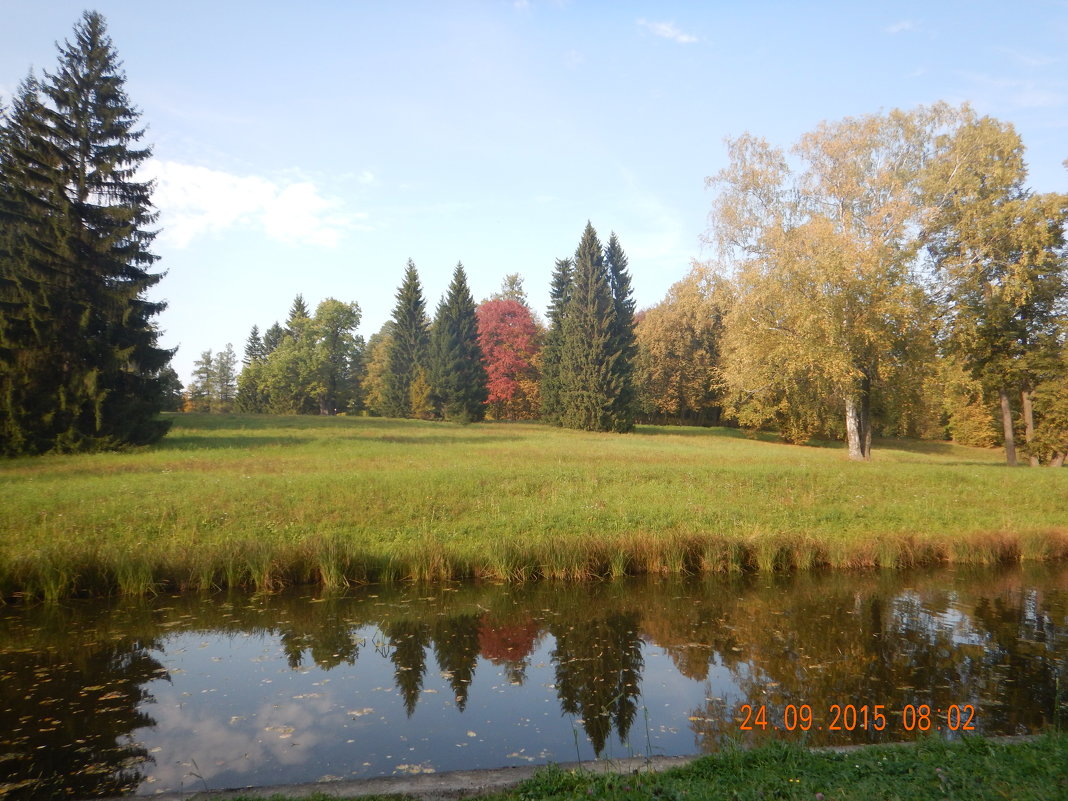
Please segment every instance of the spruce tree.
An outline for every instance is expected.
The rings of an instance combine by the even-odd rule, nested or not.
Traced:
[[[174,353],[157,347],[158,332],[152,321],[166,305],[147,301],[144,296],[163,276],[149,272],[157,257],[150,251],[156,214],[151,205],[152,183],[135,181],[136,171],[150,155],[150,148],[135,146],[144,134],[138,126],[139,113],[130,105],[124,90],[125,78],[100,14],[86,11],[74,32],[74,41],[61,45],[57,72],[24,84],[3,135],[0,213],[10,234],[0,246],[0,294],[8,320],[0,332],[0,452],[77,451],[149,443],[164,435],[169,424],[155,419],[163,401],[165,379],[160,375]],[[50,376],[43,375],[42,365],[50,365]]]
[[[406,267],[404,279],[396,294],[396,304],[392,317],[392,336],[388,353],[388,364],[384,384],[383,413],[389,417],[411,417],[412,413],[411,385],[420,370],[426,371],[428,360],[429,338],[425,304],[417,271],[413,261],[409,259]]]
[[[51,449],[57,435],[68,423],[64,382],[76,365],[57,370],[55,356],[65,352],[63,345],[72,335],[64,329],[64,309],[69,313],[84,312],[74,297],[53,291],[53,287],[68,284],[70,263],[59,258],[59,244],[54,222],[65,214],[65,199],[57,167],[58,156],[48,137],[38,80],[30,76],[21,85],[0,131],[0,332],[0,454],[39,453]]]
[[[84,328],[87,337],[82,350],[98,376],[92,406],[83,410],[71,440],[76,447],[83,438],[106,445],[147,443],[163,436],[169,424],[155,420],[161,401],[160,372],[174,353],[157,347],[157,331],[151,321],[166,305],[146,301],[143,295],[163,278],[147,271],[158,258],[148,250],[157,232],[148,229],[158,218],[151,204],[152,183],[133,180],[140,165],[152,155],[149,147],[134,147],[145,132],[137,127],[139,112],[130,105],[124,90],[125,78],[100,14],[87,11],[75,31],[75,41],[61,48],[59,71],[49,76],[44,90],[54,106],[46,117],[64,157],[61,168],[70,206],[66,244],[76,258],[91,312]]]
[[[587,224],[577,251],[570,293],[563,318],[560,364],[560,388],[561,422],[565,427],[596,431],[607,431],[613,429],[613,411],[621,387],[617,364],[620,354],[615,348],[615,305],[600,242],[591,224]]]
[[[464,423],[482,421],[485,416],[485,405],[488,397],[487,376],[478,339],[478,322],[475,303],[471,294],[462,264],[458,262],[446,295],[439,304],[431,335],[431,378],[433,402],[444,418]]]
[[[245,345],[244,352],[243,365],[247,367],[252,364],[261,362],[266,356],[264,345],[260,335],[258,325],[254,324]]]
[[[546,421],[559,424],[561,420],[560,362],[563,345],[563,322],[568,300],[570,295],[574,263],[572,259],[557,259],[550,288],[550,303],[547,313],[549,326],[542,351],[540,390],[541,418]]]
[[[215,370],[216,361],[210,348],[201,354],[200,358],[195,362],[191,380],[187,388],[188,410],[194,412],[211,412],[216,402],[217,383]]]
[[[276,320],[263,334],[263,354],[265,358],[275,351],[281,342],[286,332]]]
[[[614,362],[614,372],[619,384],[618,394],[612,404],[612,429],[624,433],[633,430],[636,400],[634,369],[637,356],[637,346],[634,317],[636,305],[632,295],[631,281],[628,269],[628,260],[614,231],[605,249],[604,258],[613,299],[614,314],[611,351],[618,354]]]
[[[306,320],[311,318],[311,314],[302,295],[298,293],[295,297],[288,314],[285,330],[285,334],[293,335],[299,326],[299,321]]]
[[[260,413],[266,410],[268,400],[261,386],[263,378],[264,364],[268,355],[268,351],[257,325],[253,325],[244,348],[243,368],[237,378],[237,387],[233,405],[236,410],[247,413]]]

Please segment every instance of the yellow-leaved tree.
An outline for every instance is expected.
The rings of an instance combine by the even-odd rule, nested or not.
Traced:
[[[1023,143],[1012,125],[987,117],[978,118],[965,107],[957,126],[938,137],[925,174],[926,240],[938,274],[944,305],[944,337],[947,350],[990,392],[998,396],[1007,464],[1016,465],[1014,399],[1018,399],[1025,435],[1029,446],[1036,437],[1032,393],[1038,381],[1059,379],[1057,368],[1050,374],[1048,368],[1063,345],[1063,328],[1068,297],[1068,271],[1064,251],[1064,230],[1068,209],[1068,196],[1058,193],[1037,194],[1027,190]],[[1039,463],[1039,454],[1031,448],[1031,464]]]
[[[719,366],[724,317],[730,304],[730,284],[706,265],[695,263],[687,276],[672,286],[664,300],[640,314],[635,332],[638,346],[637,384],[640,403],[644,413],[659,421],[670,420],[680,423],[718,424],[721,410],[722,381]]]
[[[730,410],[744,426],[775,424],[788,440],[803,441],[816,433],[845,433],[850,459],[868,460],[871,449],[873,400],[881,383],[915,378],[915,367],[932,348],[934,314],[916,273],[921,204],[917,202],[921,174],[935,128],[954,115],[948,107],[940,106],[827,122],[803,136],[788,154],[749,133],[729,142],[729,165],[707,182],[719,192],[713,208],[707,240],[714,243],[733,271],[734,303],[726,319],[722,371],[730,393]]]

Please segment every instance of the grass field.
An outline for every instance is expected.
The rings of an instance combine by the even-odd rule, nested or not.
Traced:
[[[937,561],[984,563],[1007,560],[1068,557],[1068,470],[1004,468],[1000,452],[915,441],[877,441],[872,463],[849,463],[842,446],[800,447],[747,437],[735,430],[643,427],[630,436],[593,434],[529,424],[484,424],[471,426],[366,418],[176,415],[170,435],[158,446],[124,453],[18,459],[0,462],[0,597],[28,595],[56,598],[79,594],[243,586],[266,591],[285,583],[319,582],[332,589],[352,582],[464,578],[523,580],[541,577],[578,579],[647,572],[727,571],[906,565]]]

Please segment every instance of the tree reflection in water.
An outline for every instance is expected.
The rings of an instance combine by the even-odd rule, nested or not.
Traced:
[[[765,706],[770,724],[781,723],[787,705],[812,707],[814,727],[804,737],[811,744],[909,739],[900,714],[905,704],[975,705],[977,729],[986,734],[1034,731],[1055,723],[1068,707],[1068,565],[1019,570],[840,573],[661,581],[652,579],[573,585],[542,583],[506,588],[474,584],[437,588],[375,588],[321,599],[298,593],[262,598],[228,595],[0,609],[0,750],[4,798],[111,795],[138,789],[152,758],[134,736],[154,727],[149,683],[168,678],[161,661],[173,636],[185,633],[204,639],[257,636],[275,644],[284,670],[335,672],[354,680],[384,664],[417,731],[424,689],[431,680],[453,694],[448,706],[430,704],[433,719],[462,733],[441,735],[453,750],[471,728],[462,715],[475,702],[489,715],[474,683],[480,670],[507,678],[495,693],[526,685],[534,669],[558,704],[556,716],[578,719],[593,751],[601,755],[612,741],[627,743],[647,693],[681,680],[705,689],[705,702],[677,718],[652,720],[652,725],[690,727],[693,746],[672,746],[674,753],[715,750],[724,739],[782,737],[782,731],[739,732],[742,706]],[[887,731],[829,732],[826,725],[835,705],[883,706],[888,714]],[[498,707],[510,720],[479,720],[479,734],[494,739],[493,725],[515,729],[514,718],[544,713],[512,708],[509,701]],[[373,744],[393,721],[372,717],[357,703],[361,736]],[[324,729],[308,742],[355,741],[353,733]],[[646,675],[651,661],[663,667],[669,656],[674,676]],[[341,704],[371,690],[348,684]],[[566,758],[565,743],[555,742],[554,758]],[[262,740],[263,723],[243,735]],[[214,713],[209,704],[196,712],[200,721]],[[433,659],[442,677],[427,675]],[[314,725],[327,725],[320,709]]]
[[[133,790],[143,781],[145,765],[153,759],[130,735],[136,729],[156,724],[145,708],[154,700],[144,688],[149,681],[166,677],[166,671],[151,653],[160,641],[142,637],[134,631],[123,634],[113,626],[91,627],[61,606],[42,611],[32,625],[22,626],[10,617],[0,621],[5,636],[0,651],[0,720],[4,721],[0,741],[0,794],[4,799],[67,798],[122,794]],[[81,634],[80,648],[59,647],[50,634],[60,630]]]
[[[612,613],[570,624],[559,623],[549,627],[556,644],[551,656],[555,665],[556,687],[563,713],[580,717],[584,729],[598,756],[602,753],[613,728],[621,741],[626,742],[637,711],[643,661],[640,637],[640,615],[634,611]]]

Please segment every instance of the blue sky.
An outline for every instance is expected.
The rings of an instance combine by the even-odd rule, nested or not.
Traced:
[[[465,2],[286,2],[98,0],[128,77],[128,93],[148,127],[163,231],[155,244],[167,274],[154,295],[171,303],[160,319],[164,346],[181,346],[173,363],[185,382],[200,351],[232,343],[239,354],[251,327],[282,319],[299,291],[312,308],[326,296],[358,301],[364,312],[360,333],[367,337],[388,320],[408,257],[418,266],[431,312],[444,291],[457,260],[464,262],[477,301],[497,290],[505,273],[520,272],[534,307],[543,312],[554,258],[572,254],[588,218],[605,240],[615,230],[629,256],[638,306],[654,305],[696,260],[712,255],[700,245],[712,199],[703,181],[725,165],[724,138],[749,131],[785,147],[822,121],[936,102],[964,103],[1016,125],[1027,147],[1034,189],[1064,191],[1068,179],[1068,2],[1037,0],[1017,2],[594,2],[538,0]],[[53,70],[57,51],[86,5],[65,0],[0,0],[0,95],[7,99],[29,68]]]

